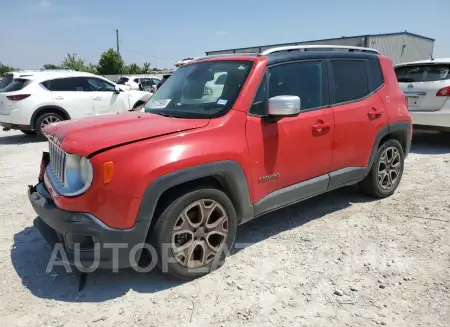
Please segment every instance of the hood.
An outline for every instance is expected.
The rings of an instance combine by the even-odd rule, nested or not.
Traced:
[[[132,142],[169,134],[203,127],[209,124],[209,119],[186,119],[166,117],[154,114],[135,112],[127,112],[127,113],[107,115],[94,117],[85,118],[78,120],[69,120],[49,125],[45,127],[44,131],[48,138],[59,145],[65,152],[78,154],[84,156],[89,155],[100,150]]]

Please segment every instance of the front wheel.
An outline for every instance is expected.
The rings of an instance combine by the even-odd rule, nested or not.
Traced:
[[[237,218],[235,209],[231,201],[225,193],[216,189],[198,189],[183,195],[172,202],[162,213],[150,234],[150,242],[156,250],[158,266],[162,271],[180,279],[193,279],[207,274],[222,265],[235,240],[237,225]]]
[[[43,130],[44,127],[50,124],[59,122],[63,120],[64,120],[63,117],[56,113],[45,113],[40,116],[37,119],[35,123],[34,129],[37,135],[40,139],[44,139],[45,137]]]
[[[390,139],[381,146],[378,150],[373,164],[369,174],[360,184],[361,188],[367,194],[379,198],[385,198],[393,194],[397,188],[401,180],[404,168],[404,153],[401,144],[396,139]]]

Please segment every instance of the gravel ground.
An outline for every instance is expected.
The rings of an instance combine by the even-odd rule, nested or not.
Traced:
[[[77,292],[77,278],[60,268],[48,274],[44,271],[51,253],[37,231],[31,226],[35,215],[26,197],[26,186],[36,182],[41,154],[47,143],[34,142],[32,138],[13,132],[0,132],[0,219],[2,226],[0,233],[0,326],[146,326],[365,326],[450,326],[450,142],[448,136],[416,136],[399,189],[391,198],[377,201],[361,196],[354,187],[336,191],[268,215],[240,227],[236,242],[249,244],[229,257],[225,266],[206,277],[185,283],[170,280],[156,272],[140,274],[130,270],[113,273],[98,271],[89,276],[84,290]]]

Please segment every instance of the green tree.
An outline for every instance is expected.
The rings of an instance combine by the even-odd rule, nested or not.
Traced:
[[[84,60],[78,57],[78,55],[73,53],[72,54],[68,53],[64,59],[62,63],[62,67],[67,69],[71,69],[77,71],[85,71],[87,70],[87,66],[85,64]]]
[[[121,74],[124,70],[125,66],[124,62],[121,57],[114,49],[111,48],[106,51],[102,53],[98,64],[97,69],[98,73],[102,75],[115,74]]]
[[[18,70],[18,69],[11,66],[4,65],[0,63],[0,76],[3,76],[5,73]]]
[[[144,62],[142,67],[141,72],[142,74],[146,74],[150,73],[151,69],[150,66],[152,65],[148,62]]]
[[[130,64],[125,66],[123,73],[128,74],[141,74],[141,67],[134,63]]]
[[[86,66],[86,70],[85,71],[90,73],[97,74],[98,72],[97,65],[95,65],[91,63],[90,64]]]
[[[60,65],[48,64],[44,64],[42,68],[45,69],[61,69],[62,67]]]

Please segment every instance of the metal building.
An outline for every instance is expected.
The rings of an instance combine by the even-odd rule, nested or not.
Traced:
[[[235,53],[257,53],[269,48],[281,46],[300,45],[343,45],[365,47],[373,48],[392,59],[394,64],[413,61],[430,59],[432,57],[435,39],[411,33],[406,31],[404,32],[383,34],[363,35],[311,41],[266,45],[262,45],[251,47],[212,51],[206,52],[206,55],[230,54]]]

